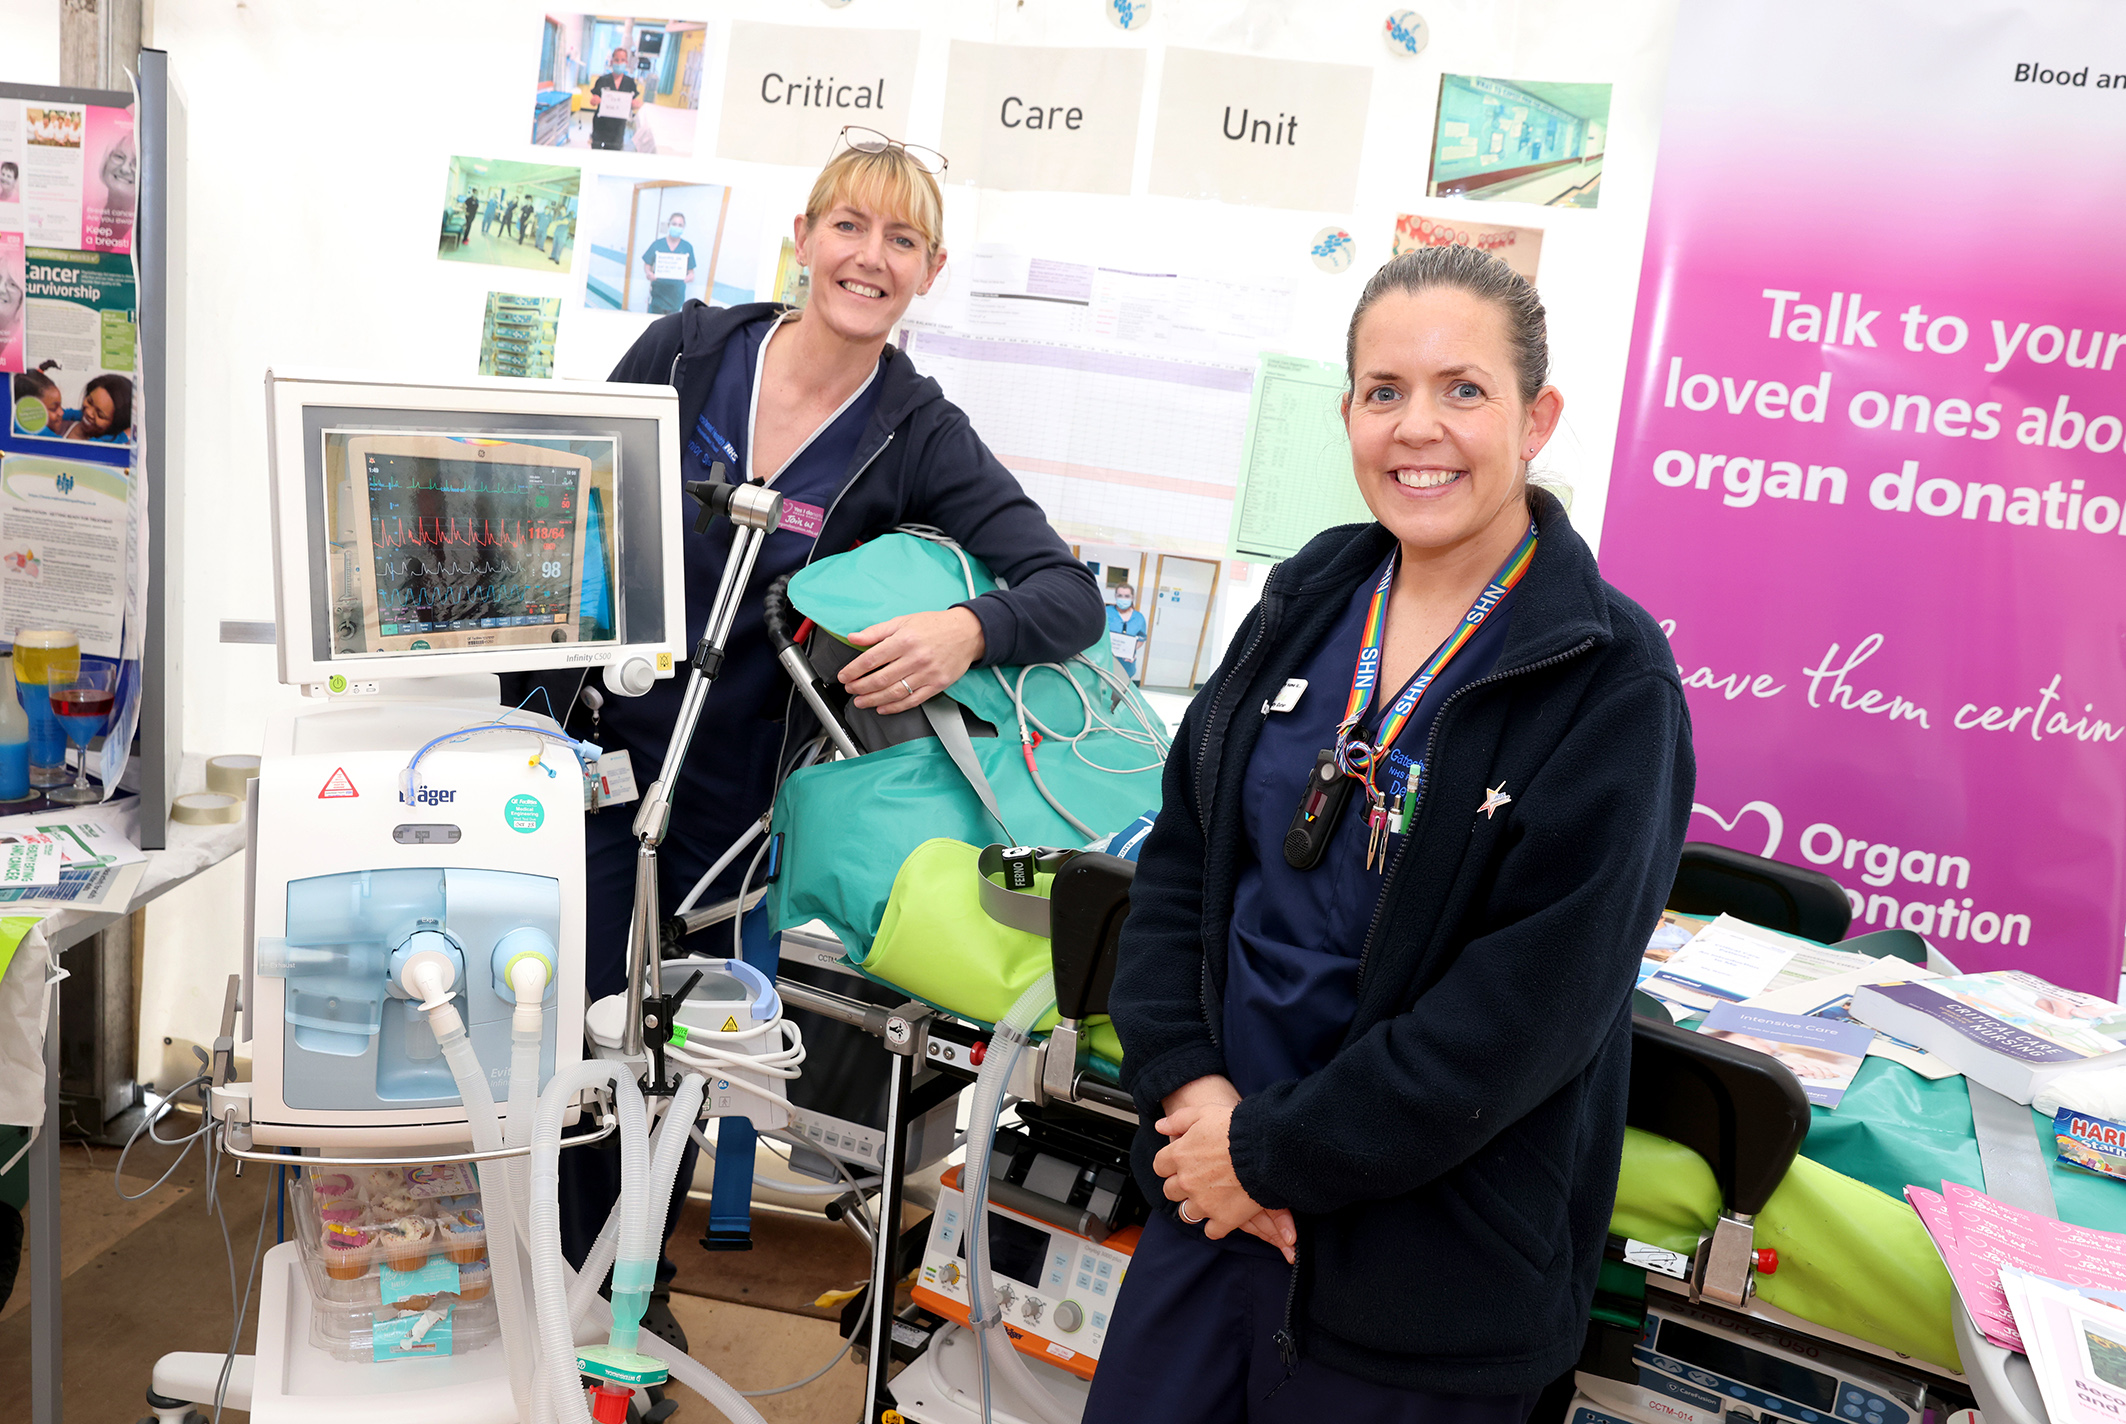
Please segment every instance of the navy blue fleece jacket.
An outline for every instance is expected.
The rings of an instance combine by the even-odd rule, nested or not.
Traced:
[[[1443,703],[1424,760],[1431,771],[1411,828],[1392,861],[1360,955],[1356,1017],[1327,1067],[1244,1099],[1231,1118],[1231,1154],[1240,1184],[1261,1204],[1294,1212],[1300,1239],[1287,1327],[1300,1351],[1363,1379],[1424,1391],[1494,1395],[1538,1390],[1573,1365],[1581,1345],[1615,1191],[1628,1086],[1631,991],[1642,952],[1673,880],[1690,810],[1695,774],[1687,709],[1669,646],[1651,617],[1608,585],[1554,498],[1535,493],[1539,545],[1496,668]],[[1227,936],[1240,855],[1239,789],[1271,698],[1316,646],[1393,540],[1374,524],[1330,529],[1274,571],[1219,669],[1189,710],[1167,765],[1162,811],[1142,850],[1110,1006],[1127,1055],[1123,1075],[1145,1118],[1134,1148],[1139,1184],[1164,1205],[1151,1159],[1165,1141],[1150,1129],[1166,1094],[1226,1067],[1220,1040]],[[1493,786],[1514,798],[1492,816],[1478,810]]]

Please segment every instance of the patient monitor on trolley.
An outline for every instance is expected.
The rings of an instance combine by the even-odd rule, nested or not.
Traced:
[[[563,732],[559,707],[503,708],[496,673],[600,667],[615,690],[642,692],[684,659],[676,400],[668,388],[478,381],[427,387],[375,380],[268,375],[279,676],[307,698],[271,719],[251,809],[251,900],[243,1002],[255,1048],[253,1081],[217,1093],[217,1117],[234,1110],[239,1142],[388,1152],[467,1141],[466,1110],[414,990],[419,961],[440,965],[497,1101],[508,1095],[514,967],[528,954],[545,962],[540,1084],[580,1057],[583,1019],[583,812],[597,749]]]

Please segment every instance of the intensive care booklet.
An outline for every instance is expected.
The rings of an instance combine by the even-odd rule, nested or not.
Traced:
[[[1855,1023],[1723,1003],[1711,1009],[1698,1032],[1767,1054],[1794,1073],[1812,1105],[1835,1109],[1861,1066],[1874,1036],[1873,1030]]]

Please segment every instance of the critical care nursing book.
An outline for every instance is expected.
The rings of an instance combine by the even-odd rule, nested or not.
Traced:
[[[1973,1080],[2026,1105],[2053,1079],[2094,1065],[2126,1062],[2126,1011],[2114,1002],[2059,987],[2023,971],[1997,971],[1864,987],[1855,990],[1849,1009],[1854,1018],[1936,1054]]]

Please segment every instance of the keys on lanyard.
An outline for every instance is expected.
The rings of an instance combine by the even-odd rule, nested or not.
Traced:
[[[1537,539],[1537,528],[1532,524],[1456,628],[1409,681],[1385,713],[1373,742],[1358,735],[1379,680],[1388,602],[1400,555],[1391,556],[1369,604],[1345,716],[1339,728],[1334,754],[1337,767],[1360,786],[1366,796],[1368,835],[1365,865],[1369,871],[1386,868],[1389,835],[1406,833],[1416,808],[1423,767],[1394,746],[1432,683],[1524,576],[1532,561]],[[1388,776],[1379,775],[1385,762]]]

